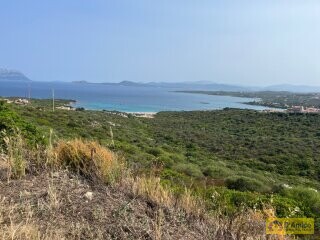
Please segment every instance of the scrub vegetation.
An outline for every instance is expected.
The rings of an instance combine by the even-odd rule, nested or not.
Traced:
[[[129,201],[146,201],[156,205],[157,213],[151,217],[148,231],[152,231],[152,238],[159,239],[155,236],[178,238],[171,236],[168,229],[163,228],[168,218],[174,218],[182,212],[187,220],[185,227],[191,231],[196,231],[199,236],[205,232],[209,238],[218,234],[232,234],[237,240],[237,234],[248,233],[245,239],[253,239],[264,238],[264,220],[267,216],[274,215],[280,217],[312,217],[316,219],[316,225],[319,230],[320,200],[320,163],[320,115],[309,114],[265,113],[249,110],[226,109],[218,111],[166,112],[159,113],[153,118],[140,118],[127,114],[103,111],[77,111],[57,110],[53,113],[49,103],[40,106],[31,105],[21,106],[1,104],[0,117],[0,126],[3,135],[1,144],[6,164],[4,179],[15,181],[32,177],[37,181],[45,175],[51,176],[55,173],[63,175],[63,179],[76,178],[83,184],[87,183],[94,188],[108,188],[100,192],[121,190],[125,199]],[[239,224],[256,222],[256,230],[249,230],[249,225],[243,225],[244,229],[239,228]],[[42,234],[40,221],[38,217],[34,221],[38,233]],[[129,226],[130,231],[124,234],[137,234],[141,237],[141,231],[134,232],[134,226]],[[188,222],[191,215],[197,223]],[[194,224],[201,227],[196,230],[191,228]],[[55,194],[61,194],[64,190],[60,188]],[[174,222],[173,226],[179,228],[180,224]],[[88,233],[99,233],[91,229]],[[101,232],[102,236],[108,236],[106,232]],[[62,171],[67,171],[67,176]],[[50,195],[53,200],[55,195]]]

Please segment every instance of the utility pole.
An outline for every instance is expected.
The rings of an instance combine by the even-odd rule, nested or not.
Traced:
[[[55,109],[55,105],[54,94],[54,89],[52,89],[52,101],[53,113]]]
[[[31,86],[29,82],[28,87],[28,97],[30,103],[31,97]]]

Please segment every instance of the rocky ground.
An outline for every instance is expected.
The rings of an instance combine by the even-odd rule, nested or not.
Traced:
[[[101,185],[91,185],[86,180],[70,174],[67,170],[53,173],[44,173],[34,176],[29,176],[21,180],[0,181],[0,222],[2,230],[0,230],[0,238],[9,239],[14,235],[13,239],[33,239],[38,237],[46,239],[202,239],[206,236],[210,235],[210,231],[204,222],[187,217],[181,212],[163,208],[152,202],[126,194],[123,190]]]
[[[140,194],[127,184],[116,183],[109,185],[102,183],[89,181],[88,179],[67,170],[46,170],[35,172],[27,172],[25,176],[19,179],[8,178],[10,170],[6,155],[0,155],[0,239],[42,239],[46,240],[57,239],[148,239],[152,240],[169,239],[222,239],[230,240],[243,239],[266,239],[264,221],[261,220],[261,216],[252,213],[240,214],[232,218],[220,217],[211,217],[204,215],[195,215],[177,207],[161,204],[162,200],[152,200],[151,194]],[[164,195],[154,193],[152,194],[159,197]],[[269,237],[268,239],[278,239]]]

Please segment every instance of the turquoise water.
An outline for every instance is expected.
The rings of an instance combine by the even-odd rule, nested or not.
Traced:
[[[252,101],[252,99],[223,96],[214,96],[199,94],[178,93],[172,91],[184,89],[175,89],[151,87],[140,87],[124,86],[113,84],[83,84],[56,82],[34,82],[30,83],[8,82],[0,82],[0,96],[8,97],[12,96],[27,97],[30,88],[31,98],[51,98],[51,92],[54,88],[56,98],[65,99],[72,99],[77,101],[75,107],[83,107],[87,109],[100,110],[112,110],[128,112],[148,112],[171,111],[205,110],[222,109],[227,107],[236,108],[262,110],[267,108],[263,107],[247,105],[244,102]]]

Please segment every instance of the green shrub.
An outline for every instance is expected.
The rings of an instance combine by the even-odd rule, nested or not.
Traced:
[[[171,157],[167,155],[163,155],[158,158],[158,162],[162,164],[162,165],[166,167],[170,167],[174,165],[174,161],[170,158]]]
[[[227,177],[230,173],[227,168],[220,167],[214,166],[209,166],[205,168],[204,167],[203,172],[204,176],[215,178],[220,178]]]
[[[7,135],[16,135],[16,134],[18,130],[22,137],[26,140],[28,144],[35,146],[37,144],[42,144],[46,143],[46,141],[43,136],[37,128],[33,125],[23,120],[22,119],[18,114],[10,109],[5,103],[0,101],[0,132],[5,131]],[[3,140],[1,140],[0,145],[4,144]]]
[[[305,217],[310,217],[315,219],[315,225],[316,229],[320,229],[320,195],[316,190],[308,188],[302,187],[296,187],[294,188],[289,188],[283,189],[281,193],[280,194],[285,197],[291,199],[296,202],[296,204],[300,210],[302,215]]]
[[[155,157],[159,157],[163,152],[163,150],[159,148],[150,148],[147,150],[147,154],[148,153],[155,156]]]
[[[294,187],[296,188],[291,188],[283,189],[282,194],[284,196],[288,198],[292,199],[296,201],[303,212],[308,216],[320,216],[320,195],[316,190],[310,189],[303,187]]]
[[[241,191],[247,191],[260,192],[264,192],[268,189],[259,181],[246,177],[240,177],[236,178],[229,178],[225,181],[227,188],[236,190]]]
[[[267,195],[263,195],[258,193],[246,192],[242,192],[234,190],[230,190],[226,188],[222,187],[211,187],[207,188],[200,188],[196,189],[197,194],[202,197],[206,201],[208,209],[212,209],[215,213],[217,212],[228,215],[237,214],[240,209],[247,209],[252,208],[262,210],[264,206],[270,204],[270,199]]]
[[[295,200],[284,197],[283,196],[275,195],[273,198],[272,204],[274,207],[276,211],[276,216],[281,218],[282,217],[298,217],[303,216],[303,214],[300,209],[299,206],[299,205]]]
[[[188,163],[186,164],[179,164],[174,168],[179,172],[181,172],[187,175],[192,177],[199,178],[203,177],[203,174],[198,166],[194,164]]]

